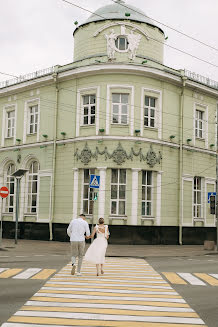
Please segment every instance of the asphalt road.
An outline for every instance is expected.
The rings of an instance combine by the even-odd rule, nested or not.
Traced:
[[[194,309],[204,321],[208,327],[218,327],[218,286],[212,286],[207,283],[204,285],[200,286],[187,283],[186,285],[182,285],[172,284],[173,288],[185,299],[192,309]],[[218,255],[203,255],[205,256],[185,257],[151,257],[147,258],[147,262],[159,273],[165,272],[169,272],[190,273],[193,275],[195,273],[218,274]]]
[[[18,251],[12,247],[8,248],[7,251],[0,251],[0,269],[7,268],[21,269],[24,270],[30,268],[37,268],[53,270],[56,273],[70,261],[69,243],[61,244],[61,247],[56,247],[51,244],[48,247],[46,242],[44,248],[28,248],[28,244]],[[28,300],[43,286],[49,277],[44,279],[18,279],[10,277],[8,278],[0,278],[0,325],[5,322]],[[188,281],[184,286],[172,282],[172,287],[179,293],[204,321],[208,327],[218,327],[218,286],[213,286],[206,282],[202,285],[193,285]],[[195,273],[218,274],[218,255],[199,255],[201,256],[171,257],[161,257],[155,256],[146,258],[147,262],[169,282],[162,272],[190,273],[193,277]]]

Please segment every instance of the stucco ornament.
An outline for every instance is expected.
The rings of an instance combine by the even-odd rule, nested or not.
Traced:
[[[142,148],[141,148],[136,152],[132,147],[128,155],[127,151],[123,148],[123,147],[120,141],[114,151],[111,154],[105,146],[104,150],[100,151],[100,150],[96,145],[96,148],[94,152],[92,152],[86,143],[83,149],[79,155],[79,149],[77,148],[74,154],[74,155],[78,161],[79,159],[84,165],[88,165],[90,162],[92,158],[94,158],[98,161],[98,156],[104,156],[105,160],[112,159],[117,165],[121,165],[128,160],[129,160],[133,161],[134,157],[139,157],[140,161],[146,161],[149,166],[153,167],[158,163],[160,164],[162,157],[160,150],[158,157],[155,152],[153,150],[152,145],[150,145],[150,149],[145,156],[142,152]]]
[[[136,56],[136,52],[139,46],[140,41],[141,39],[141,35],[137,34],[134,34],[134,32],[135,31],[131,30],[130,34],[127,34],[127,39],[129,44],[128,45],[129,58],[132,60],[134,60]]]
[[[150,167],[154,167],[156,163],[160,163],[160,161],[162,158],[161,152],[159,150],[159,154],[158,158],[156,154],[153,150],[152,144],[151,146],[150,144],[150,149],[147,153],[146,158],[147,163]]]
[[[115,42],[117,38],[117,34],[115,34],[113,29],[111,29],[111,33],[107,35],[106,33],[105,36],[105,37],[107,41],[107,50],[108,58],[110,59],[114,59],[115,57],[115,53],[116,47]]]

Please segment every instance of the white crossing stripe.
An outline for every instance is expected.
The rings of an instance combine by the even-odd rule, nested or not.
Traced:
[[[4,271],[10,269],[8,268],[0,268],[0,273]]]
[[[218,274],[208,274],[211,276],[218,279]]]
[[[13,277],[15,279],[27,279],[31,277],[43,269],[39,268],[29,268],[24,271],[20,273]]]
[[[198,278],[194,276],[190,273],[176,273],[180,276],[187,281],[192,285],[206,286],[206,284]]]

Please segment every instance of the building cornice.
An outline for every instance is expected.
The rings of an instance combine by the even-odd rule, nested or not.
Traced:
[[[61,67],[59,68],[59,72],[57,71],[59,81],[68,80],[72,78],[93,75],[93,73],[98,74],[110,73],[112,74],[120,72],[123,74],[132,74],[155,78],[170,82],[179,86],[182,85],[182,76],[178,71],[178,74],[168,71],[156,68],[145,66],[129,64],[117,63],[103,63],[101,64],[94,64],[86,66],[68,69],[65,71],[60,71],[64,69]],[[41,86],[45,86],[54,82],[53,73],[39,78],[23,82],[10,86],[0,89],[0,96],[4,96],[9,94],[13,94],[26,89],[30,89],[35,88]],[[214,96],[218,96],[218,90],[208,87],[200,83],[187,79],[186,83],[187,87],[206,93],[208,93]]]
[[[84,137],[80,137],[72,138],[61,140],[56,140],[56,144],[59,145],[74,143],[78,142],[95,141],[103,140],[108,141],[112,140],[115,141],[128,141],[145,143],[154,144],[165,146],[172,148],[178,149],[180,144],[176,144],[171,142],[155,139],[151,139],[142,137],[126,136],[86,136]],[[55,141],[49,141],[45,142],[40,142],[28,144],[25,144],[17,146],[4,147],[0,148],[0,152],[19,150],[21,150],[27,148],[41,147],[41,145],[44,149],[46,146],[53,145]],[[183,149],[191,151],[190,150],[198,152],[205,153],[212,155],[217,155],[215,151],[199,148],[192,146],[183,145]]]

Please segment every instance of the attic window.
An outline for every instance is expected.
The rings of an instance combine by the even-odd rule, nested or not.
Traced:
[[[124,36],[118,36],[115,42],[116,48],[121,51],[124,51],[128,49],[128,41],[126,37]]]

